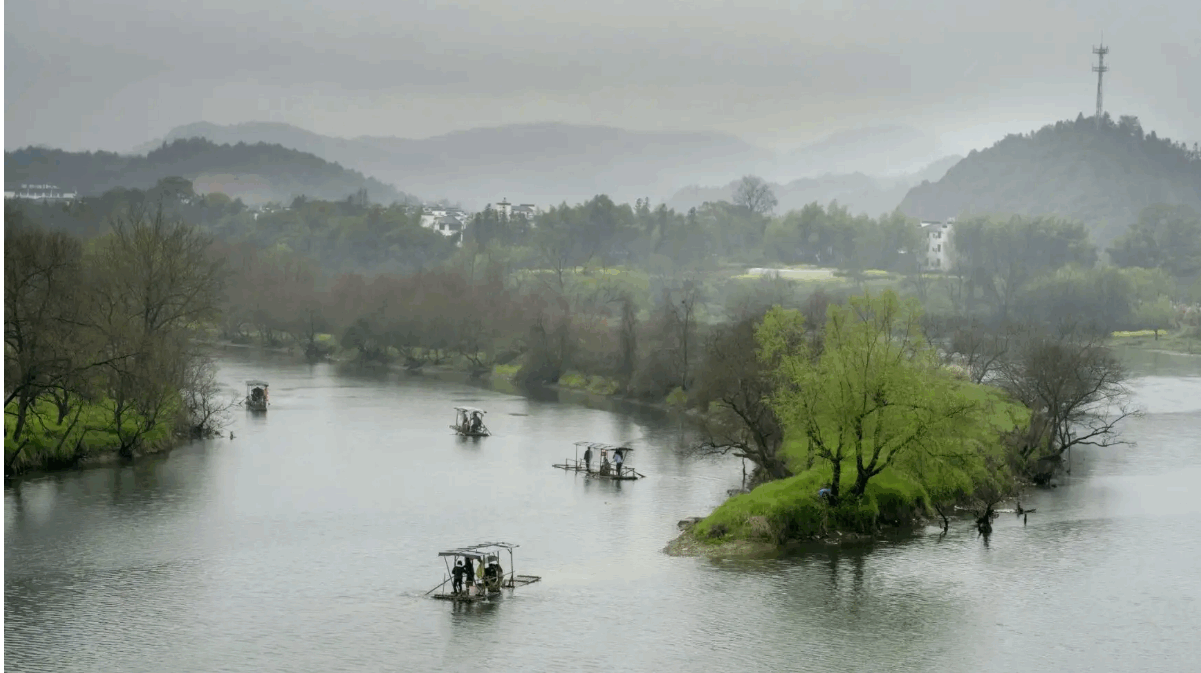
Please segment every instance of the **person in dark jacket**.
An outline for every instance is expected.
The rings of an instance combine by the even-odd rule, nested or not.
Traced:
[[[452,571],[452,576],[453,580],[452,587],[452,593],[457,594],[461,593],[463,589],[463,582],[465,571],[463,562],[460,558],[456,563]]]
[[[586,466],[586,471],[590,473],[591,472],[590,465],[591,460],[593,456],[592,450],[591,446],[586,448],[584,455],[584,459]]]
[[[470,588],[475,582],[475,570],[472,559],[468,558],[465,561],[464,573],[465,583],[467,589],[467,593],[470,594]]]

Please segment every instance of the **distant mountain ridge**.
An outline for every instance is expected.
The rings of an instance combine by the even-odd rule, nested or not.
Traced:
[[[671,192],[677,184],[752,171],[773,164],[774,154],[727,134],[688,132],[640,132],[602,126],[586,126],[556,123],[525,124],[464,130],[424,139],[381,137],[333,138],[281,123],[254,122],[224,126],[204,122],[173,128],[166,140],[199,137],[221,143],[265,141],[304,151],[365,173],[431,199],[447,198],[473,209],[504,198],[549,205],[563,201],[579,202],[605,192],[618,201]]]
[[[781,183],[804,177],[861,173],[870,175],[911,173],[938,160],[948,154],[942,150],[937,137],[909,126],[885,125],[839,131],[787,153],[781,157],[777,177],[784,178]]]
[[[218,144],[201,138],[161,144],[144,156],[129,156],[106,152],[77,152],[31,147],[5,153],[5,179],[8,184],[31,183],[50,183],[88,195],[97,195],[117,187],[147,189],[164,177],[179,176],[193,181],[198,192],[220,191],[249,204],[259,204],[271,201],[285,202],[300,194],[314,199],[341,200],[361,189],[367,190],[369,199],[376,202],[411,201],[416,200],[392,186],[307,153],[275,144]]]
[[[835,174],[793,180],[785,184],[769,183],[778,201],[776,212],[783,213],[802,208],[807,204],[815,202],[825,205],[836,200],[854,214],[866,214],[873,217],[896,210],[911,188],[925,181],[938,180],[963,157],[954,155],[945,157],[914,173],[890,178],[870,176],[863,173]],[[688,187],[677,192],[668,202],[669,206],[678,210],[686,210],[706,202],[730,201],[738,182],[734,181],[720,187]]]
[[[1121,117],[1117,123],[1105,116],[1099,129],[1094,118],[1080,116],[1074,121],[1061,121],[1028,134],[1011,135],[982,151],[973,151],[936,182],[916,186],[905,196],[900,209],[910,216],[940,220],[968,213],[989,214],[1056,215],[1081,220],[1101,246],[1109,244],[1134,222],[1143,208],[1152,204],[1187,205],[1201,211],[1201,151],[1144,132],[1136,117]]]

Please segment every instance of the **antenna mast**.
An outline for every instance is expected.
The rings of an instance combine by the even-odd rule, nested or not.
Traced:
[[[1093,48],[1092,53],[1098,56],[1098,65],[1092,67],[1092,71],[1098,73],[1097,88],[1096,117],[1096,126],[1100,128],[1103,113],[1102,82],[1104,73],[1108,71],[1108,67],[1104,65],[1104,57],[1109,52],[1108,48],[1103,45],[1103,35],[1101,46]]]

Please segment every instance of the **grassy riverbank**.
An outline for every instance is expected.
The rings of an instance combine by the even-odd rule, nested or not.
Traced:
[[[77,418],[74,410],[60,423],[57,408],[48,401],[40,401],[35,409],[31,410],[28,422],[28,442],[12,465],[14,473],[72,468],[85,464],[101,463],[116,459],[121,444],[113,418],[110,399],[97,402],[83,402]],[[143,435],[138,454],[158,453],[169,449],[174,445],[173,423],[163,423]],[[15,402],[6,410],[5,425],[5,466],[18,448],[10,439],[15,421]],[[140,419],[132,418],[126,421],[126,431],[131,433]],[[168,418],[174,418],[174,414],[166,414]]]
[[[882,534],[903,533],[922,526],[935,516],[934,505],[950,506],[968,503],[981,481],[997,482],[996,465],[1005,463],[1006,450],[1001,440],[1002,434],[1029,423],[1030,412],[994,388],[961,381],[957,392],[979,403],[973,431],[965,440],[972,450],[957,453],[953,461],[925,455],[887,467],[870,480],[861,499],[845,496],[832,508],[817,492],[832,480],[832,466],[811,461],[804,441],[790,437],[783,449],[795,476],[762,484],[747,493],[735,495],[687,530],[665,550],[676,555],[728,555],[757,554],[794,543],[814,540],[856,542]],[[849,457],[841,466],[840,492],[849,495],[856,482],[856,462]],[[1015,483],[1002,477],[1002,483]]]
[[[1195,328],[1176,330],[1146,330],[1119,332],[1115,332],[1111,335],[1110,344],[1114,346],[1188,354],[1201,354],[1201,331]]]

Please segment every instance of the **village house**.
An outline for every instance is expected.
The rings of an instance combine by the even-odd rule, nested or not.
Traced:
[[[425,206],[422,210],[420,225],[424,228],[430,229],[448,237],[456,235],[464,230],[470,218],[470,214],[460,208],[437,206]]]

